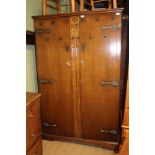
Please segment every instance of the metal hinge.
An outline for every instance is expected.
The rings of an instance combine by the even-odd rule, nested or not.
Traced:
[[[107,133],[115,135],[117,135],[117,130],[105,130],[101,129],[100,132],[103,133]]]
[[[35,32],[37,34],[46,33],[50,33],[51,31],[51,29],[36,29]]]
[[[54,80],[50,80],[40,79],[39,82],[41,84],[48,84],[46,83],[50,84],[54,84],[55,81]]]
[[[52,127],[56,128],[57,127],[56,124],[53,124],[43,123],[43,126],[46,127]]]
[[[118,87],[118,81],[107,81],[101,80],[100,82],[101,86],[111,85],[112,86]]]
[[[109,29],[116,30],[120,30],[121,28],[121,24],[113,24],[115,25],[111,25],[101,26],[101,30],[105,30]]]

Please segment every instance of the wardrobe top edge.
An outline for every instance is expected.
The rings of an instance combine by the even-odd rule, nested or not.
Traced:
[[[76,13],[72,13],[62,14],[48,15],[34,16],[31,17],[34,19],[40,18],[39,19],[41,18],[46,19],[47,18],[60,17],[75,16],[83,15],[100,14],[109,13],[122,12],[123,10],[123,8],[119,8],[115,9],[108,9],[102,10],[88,11],[83,11]]]

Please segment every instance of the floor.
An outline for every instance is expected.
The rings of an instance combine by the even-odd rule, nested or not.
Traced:
[[[43,155],[119,155],[117,154],[112,151],[104,149],[97,147],[90,146],[78,144],[71,143],[65,142],[55,141],[51,141],[43,140]]]

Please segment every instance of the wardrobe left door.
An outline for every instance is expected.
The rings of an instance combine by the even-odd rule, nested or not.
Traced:
[[[70,137],[74,137],[73,109],[72,98],[72,88],[71,65],[70,30],[70,26],[69,17],[56,17],[52,18],[48,18],[44,19],[42,18],[38,18],[34,20],[35,25],[36,45],[36,55],[37,65],[38,83],[39,91],[42,95],[41,102],[41,114],[42,118],[43,134],[50,134],[54,135]]]

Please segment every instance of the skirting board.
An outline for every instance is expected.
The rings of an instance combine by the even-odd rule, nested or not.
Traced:
[[[115,142],[102,141],[90,140],[82,139],[67,137],[60,136],[48,134],[44,134],[42,135],[43,139],[48,140],[57,140],[70,142],[82,144],[87,145],[91,145],[101,147],[107,149],[114,150],[116,153],[119,147],[119,143]]]

